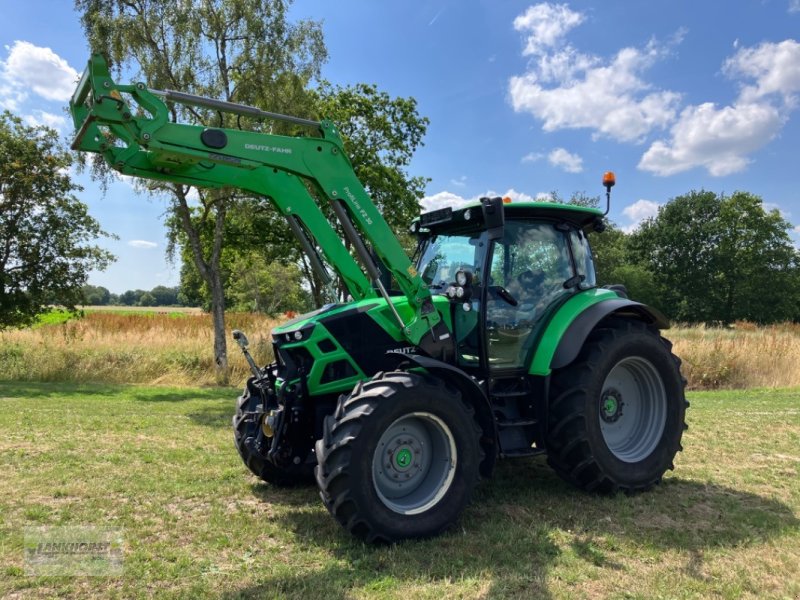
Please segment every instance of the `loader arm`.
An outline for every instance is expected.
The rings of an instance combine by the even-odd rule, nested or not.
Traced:
[[[137,177],[209,188],[238,188],[269,199],[286,219],[317,270],[323,269],[315,248],[339,275],[353,298],[357,300],[384,295],[407,340],[434,355],[448,353],[452,343],[427,287],[354,172],[335,125],[329,121],[317,122],[265,112],[251,107],[176,92],[149,90],[145,84],[118,85],[113,81],[103,56],[93,54],[69,104],[76,131],[72,149],[100,154],[109,165],[120,173]],[[292,137],[226,128],[216,128],[169,122],[168,107],[159,95],[168,100],[237,114],[287,120],[314,128],[318,137]],[[367,250],[368,243],[395,279],[413,311],[412,319],[403,321],[380,282],[380,271]],[[364,269],[356,262],[314,197],[330,205]]]

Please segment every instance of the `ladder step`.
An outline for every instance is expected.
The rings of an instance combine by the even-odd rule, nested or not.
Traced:
[[[505,420],[499,419],[496,421],[498,427],[517,427],[535,425],[539,423],[539,419],[519,419]]]
[[[518,449],[500,452],[500,456],[503,458],[517,458],[528,457],[537,455],[545,453],[545,449],[541,448],[524,448],[522,449]]]
[[[530,395],[530,391],[492,391],[489,396],[496,398],[509,398],[526,397]]]

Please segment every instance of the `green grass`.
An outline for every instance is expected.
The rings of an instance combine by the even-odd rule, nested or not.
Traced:
[[[231,443],[230,418],[237,390],[9,383],[0,385],[0,597],[63,597],[386,598],[637,598],[754,597],[795,598],[800,596],[800,390],[693,393],[685,448],[663,485],[641,496],[598,497],[580,492],[560,481],[539,458],[501,462],[494,480],[483,482],[456,529],[438,538],[388,547],[368,547],[351,538],[326,514],[313,487],[281,489],[260,482],[246,471]],[[35,525],[91,525],[123,528],[125,543],[124,574],[121,578],[49,578],[24,576],[22,528]]]
[[[45,313],[38,314],[36,318],[36,322],[32,327],[37,327],[57,325],[64,323],[82,316],[80,311],[70,311],[57,309],[53,309]]]

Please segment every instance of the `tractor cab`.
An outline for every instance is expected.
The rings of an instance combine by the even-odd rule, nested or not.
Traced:
[[[580,291],[595,287],[596,283],[592,254],[586,236],[587,231],[602,229],[602,212],[596,209],[543,202],[511,202],[508,198],[485,199],[456,210],[444,209],[424,214],[411,226],[420,241],[416,267],[433,294],[447,296],[450,300],[451,320],[456,341],[456,361],[459,368],[476,373],[512,376],[526,371],[544,326],[563,303]]]

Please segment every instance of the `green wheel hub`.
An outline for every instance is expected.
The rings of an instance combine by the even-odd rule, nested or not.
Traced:
[[[394,458],[395,464],[398,469],[404,470],[411,466],[411,462],[413,459],[413,454],[410,448],[404,446],[396,451],[394,454]]]

